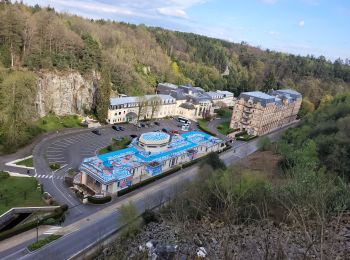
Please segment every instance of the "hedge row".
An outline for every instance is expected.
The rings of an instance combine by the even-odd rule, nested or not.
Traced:
[[[237,137],[242,136],[248,133],[245,131],[243,131],[238,133],[234,136]]]
[[[172,169],[168,171],[153,177],[147,179],[141,182],[135,184],[131,186],[117,192],[117,195],[120,196],[124,195],[131,192],[132,191],[137,189],[164,177],[176,172],[181,169],[181,166],[177,166]]]
[[[36,227],[37,226],[37,222],[36,220],[32,220],[32,221],[22,224],[16,226],[11,229],[5,231],[0,234],[0,241],[29,230]],[[46,216],[42,219],[40,219],[39,224],[40,225],[47,219],[52,218],[57,219],[62,218],[62,217],[64,213],[67,209],[67,205],[64,205],[59,208],[55,209],[55,211],[50,214]]]
[[[258,137],[259,136],[251,136],[247,137],[243,136],[239,136],[235,138],[237,139],[235,140],[245,141],[249,141],[254,139]]]
[[[0,171],[0,179],[6,179],[10,177],[8,176],[10,176],[8,172]]]
[[[95,204],[103,204],[111,201],[112,197],[109,195],[108,195],[104,197],[96,197],[90,196],[86,199],[88,199],[88,202]]]

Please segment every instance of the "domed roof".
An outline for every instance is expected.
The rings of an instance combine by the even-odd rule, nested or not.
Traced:
[[[148,133],[143,133],[138,140],[144,144],[162,144],[166,143],[170,141],[170,135],[166,133],[160,132],[146,132]]]

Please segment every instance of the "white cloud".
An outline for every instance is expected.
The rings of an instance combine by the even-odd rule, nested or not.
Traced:
[[[178,8],[168,7],[161,7],[156,9],[158,13],[166,16],[170,16],[180,18],[188,18],[188,17],[187,13],[183,10]]]
[[[185,19],[189,18],[186,10],[192,7],[206,2],[211,0],[117,0],[119,1],[111,0],[104,1],[98,0],[78,0],[74,1],[70,0],[24,0],[24,2],[33,5],[37,3],[43,6],[49,5],[63,11],[68,11],[73,13],[90,12],[93,14],[101,13],[106,14],[112,14],[124,16],[144,17],[153,18],[159,18],[162,16],[168,16],[171,18]]]
[[[302,20],[301,21],[300,20],[298,24],[299,26],[300,27],[304,27],[305,26],[305,22],[306,21]]]

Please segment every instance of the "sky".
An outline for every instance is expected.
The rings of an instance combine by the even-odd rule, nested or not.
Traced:
[[[350,0],[76,0],[24,0],[23,2],[31,5],[52,6],[58,11],[80,15],[84,17],[96,19],[100,18],[137,24],[144,24],[150,26],[157,26],[173,30],[196,33],[239,43],[243,41],[251,45],[267,49],[303,55],[324,56],[329,59],[334,60],[339,57],[343,59],[350,58]]]

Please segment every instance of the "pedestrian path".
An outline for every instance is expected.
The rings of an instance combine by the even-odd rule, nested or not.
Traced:
[[[52,227],[43,233],[43,235],[51,235],[56,233],[63,227],[59,226],[54,226]]]
[[[63,176],[47,175],[35,174],[34,176],[35,178],[44,179],[53,179],[64,180],[65,177]]]

